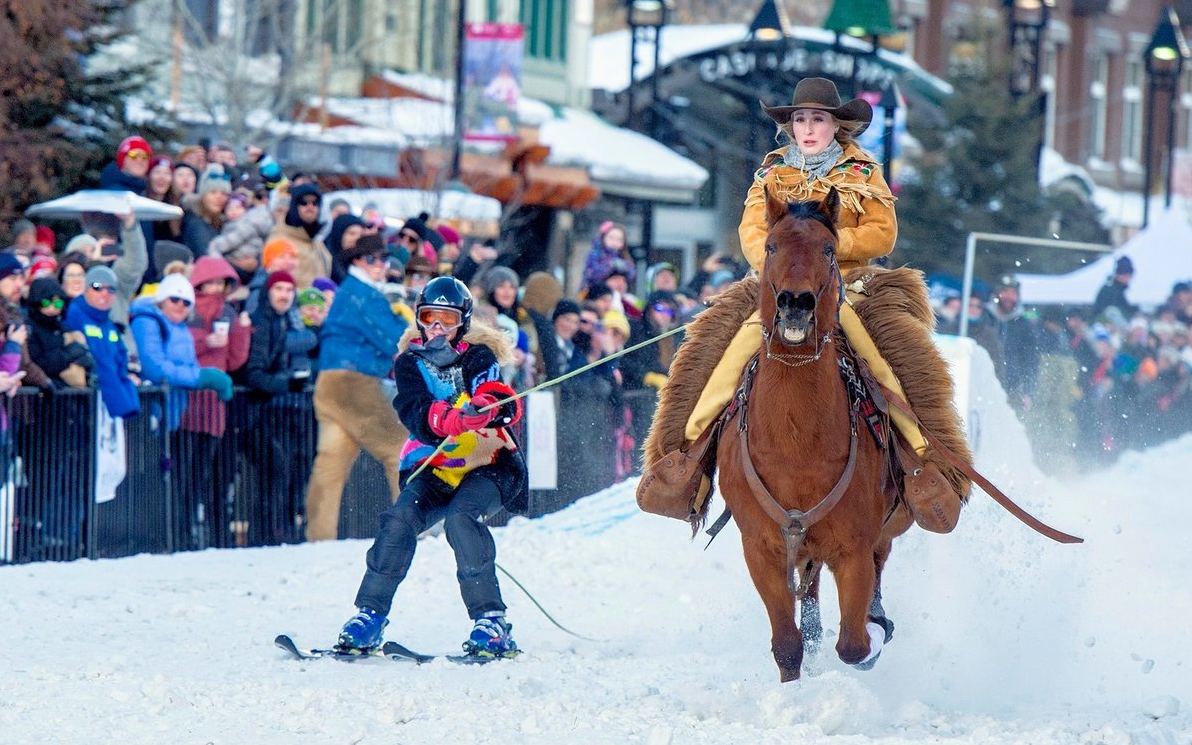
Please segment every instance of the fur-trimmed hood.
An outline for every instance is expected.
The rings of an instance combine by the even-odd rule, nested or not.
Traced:
[[[492,351],[499,364],[504,365],[514,363],[513,344],[503,332],[495,327],[473,319],[471,326],[463,340],[469,344],[486,346]],[[403,335],[398,345],[399,353],[407,351],[410,341],[421,336],[417,326],[412,324]]]

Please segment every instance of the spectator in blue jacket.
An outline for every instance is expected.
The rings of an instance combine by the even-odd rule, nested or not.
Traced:
[[[336,539],[343,485],[362,447],[384,465],[394,501],[400,493],[400,451],[408,435],[391,404],[393,388],[389,381],[399,342],[409,324],[394,312],[382,291],[388,267],[387,250],[378,234],[363,235],[354,246],[341,254],[348,271],[321,331],[318,375],[314,397],[316,417],[319,424],[318,449],[306,495],[306,538],[312,540]]]
[[[84,293],[69,304],[64,325],[68,330],[81,332],[93,358],[101,397],[110,415],[114,417],[132,417],[141,411],[136,387],[140,381],[128,371],[128,350],[123,341],[121,331],[109,316],[117,291],[116,273],[106,266],[94,266],[86,272]]]
[[[198,362],[193,337],[187,324],[195,298],[193,286],[183,275],[170,274],[161,281],[154,296],[139,299],[132,304],[131,325],[140,357],[143,377],[151,383],[171,385],[168,424],[170,432],[178,428],[188,401],[187,391],[195,389],[213,389],[222,401],[229,401],[232,396],[232,382],[227,374],[215,368],[201,368]]]

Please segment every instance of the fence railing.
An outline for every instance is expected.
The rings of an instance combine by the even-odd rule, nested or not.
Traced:
[[[0,563],[105,558],[198,549],[270,545],[302,541],[305,488],[316,453],[317,431],[311,392],[290,393],[267,398],[239,388],[229,403],[221,405],[211,393],[141,387],[142,414],[122,421],[107,417],[96,391],[69,388],[49,397],[27,388],[3,405],[8,427],[0,433]],[[556,443],[558,483],[555,489],[531,491],[530,517],[553,512],[633,471],[638,462],[635,445],[643,441],[654,406],[653,391],[626,392],[621,403],[556,399]],[[371,538],[379,516],[391,499],[382,465],[362,451],[345,488],[339,523],[340,537]],[[176,410],[184,400],[187,404],[181,418]]]

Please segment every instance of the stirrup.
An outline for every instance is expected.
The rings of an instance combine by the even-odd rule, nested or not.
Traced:
[[[922,528],[931,532],[945,534],[951,532],[957,525],[962,504],[959,496],[953,489],[936,464],[930,461],[924,461],[921,466],[906,472],[904,479],[904,494],[909,508],[916,523]]]

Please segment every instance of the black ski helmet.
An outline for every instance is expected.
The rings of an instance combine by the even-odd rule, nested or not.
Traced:
[[[436,307],[453,309],[461,314],[461,325],[454,337],[453,343],[463,339],[469,329],[474,307],[474,302],[468,287],[460,280],[452,276],[441,276],[432,279],[425,285],[414,309],[416,323],[423,340],[427,339],[425,330],[419,318],[421,309],[425,307]]]

